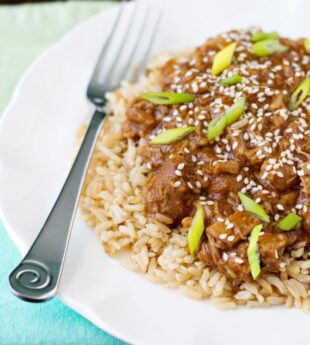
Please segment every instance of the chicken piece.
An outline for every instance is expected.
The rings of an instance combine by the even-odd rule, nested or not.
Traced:
[[[277,190],[283,192],[287,190],[296,183],[298,179],[296,174],[294,165],[290,165],[286,164],[281,167],[281,165],[275,169],[270,163],[270,159],[265,159],[261,167],[260,172],[261,180],[265,180]],[[272,158],[276,160],[278,159]]]
[[[273,111],[276,110],[283,108],[286,106],[284,100],[284,95],[282,94],[277,94],[272,97],[272,101],[270,105],[270,107]]]
[[[248,243],[242,242],[236,246],[233,251],[224,252],[221,259],[218,261],[217,266],[220,272],[229,277],[233,279],[237,279],[243,281],[248,281],[251,279],[250,268],[247,257],[247,253]]]
[[[302,216],[302,227],[305,231],[308,236],[310,237],[310,196],[308,195],[303,191],[301,191],[298,197],[297,202],[298,205],[301,205],[300,215]]]
[[[188,187],[186,180],[183,176],[177,176],[175,173],[177,167],[180,162],[176,161],[167,160],[158,170],[150,174],[144,189],[146,208],[147,214],[153,214],[160,213],[169,217],[175,221],[180,220],[187,215],[191,213],[194,205],[194,201],[197,197]],[[178,187],[174,186],[176,181],[181,182]]]
[[[123,130],[123,133],[126,138],[130,138],[137,139],[146,135],[150,131],[155,128],[158,122],[155,115],[156,107],[155,105],[151,103],[139,98],[135,98],[127,109],[126,115],[126,119]]]
[[[280,262],[279,259],[282,255],[287,244],[287,238],[285,234],[280,234],[264,233],[259,237],[258,244],[261,263],[261,266],[264,266],[264,272],[274,272],[278,271]]]
[[[217,222],[211,225],[206,228],[206,232],[208,239],[213,238],[214,240],[214,244],[219,248],[227,250],[233,248],[236,243],[242,239],[246,239],[256,225],[260,224],[260,220],[248,212],[242,211],[236,211],[227,218],[225,222]]]
[[[290,210],[295,206],[298,195],[298,192],[293,190],[294,191],[290,191],[280,194],[278,198],[277,199],[277,204],[279,204],[283,206],[284,208],[284,210]],[[274,213],[278,212],[277,211],[276,205],[274,203]]]
[[[222,174],[220,175],[213,175],[211,179],[209,188],[208,189],[208,193],[220,194],[224,195],[232,191],[238,191],[238,183],[236,183],[236,178],[234,175],[228,174]]]
[[[229,160],[231,161],[216,161],[216,163],[214,167],[214,174],[226,173],[236,175],[239,173],[241,164],[240,163],[239,161],[235,161]]]
[[[303,186],[303,190],[306,195],[310,196],[310,172],[308,168],[306,167],[310,166],[310,162],[308,159],[308,161],[304,163],[302,167],[304,174],[304,175],[300,177],[302,188]]]
[[[198,256],[200,260],[205,262],[207,265],[212,266],[217,265],[218,262],[221,258],[221,250],[215,245],[214,241],[215,240],[211,238],[201,244],[201,248],[198,254]]]

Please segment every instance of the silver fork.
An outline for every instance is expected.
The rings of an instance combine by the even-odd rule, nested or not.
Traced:
[[[110,34],[100,54],[87,89],[87,97],[96,107],[83,142],[67,178],[57,199],[41,230],[30,249],[22,261],[12,272],[9,277],[9,283],[12,291],[17,297],[30,302],[41,302],[51,299],[56,295],[62,271],[71,231],[83,183],[96,141],[106,115],[103,108],[106,102],[105,92],[113,90],[119,86],[120,82],[126,75],[133,61],[134,56],[139,47],[143,50],[143,57],[138,76],[143,72],[154,40],[161,16],[161,12],[157,11],[153,21],[149,20],[150,15],[155,13],[148,10],[141,23],[137,17],[138,9],[136,4],[126,27],[126,32],[115,55],[113,45],[117,37],[117,33],[126,5],[122,3]],[[131,48],[124,58],[123,68],[119,69],[119,61],[124,53],[124,47],[129,37],[133,37]],[[114,63],[108,67],[106,63],[109,53]],[[142,48],[142,43],[148,37],[147,45]],[[147,35],[147,28],[150,35]]]

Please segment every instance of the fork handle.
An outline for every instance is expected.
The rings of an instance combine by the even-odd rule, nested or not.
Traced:
[[[12,272],[9,277],[9,283],[12,291],[17,297],[30,302],[42,302],[52,298],[56,295],[67,249],[72,226],[77,208],[83,183],[95,143],[103,123],[106,114],[101,109],[97,109],[93,116],[82,144],[68,176],[56,201],[41,230],[30,249],[23,260]]]

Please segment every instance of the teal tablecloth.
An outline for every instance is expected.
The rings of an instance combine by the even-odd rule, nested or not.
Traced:
[[[0,345],[62,345],[66,344],[75,345],[120,345],[124,343],[97,328],[85,319],[65,306],[58,298],[43,304],[28,304],[12,296],[8,289],[7,278],[9,273],[20,260],[20,255],[0,222]],[[0,6],[0,115],[9,100],[17,80],[25,69],[33,60],[37,56],[50,45],[61,37],[66,31],[79,22],[93,14],[108,7],[112,3],[92,1],[57,3],[40,5]]]

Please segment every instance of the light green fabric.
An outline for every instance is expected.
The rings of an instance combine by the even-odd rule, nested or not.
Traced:
[[[86,1],[74,2],[58,2],[35,5],[0,6],[0,114],[7,103],[21,74],[37,56],[41,53],[48,47],[62,37],[67,31],[78,23],[96,13],[113,5],[113,2]]]
[[[56,298],[49,302],[35,305],[18,300],[9,291],[7,281],[8,274],[21,259],[19,254],[0,222],[0,345],[120,345],[125,344],[97,328],[78,314],[72,311]],[[92,15],[111,6],[112,2],[83,1],[85,2],[61,2],[39,5],[0,6],[0,115],[8,102],[18,79],[30,63],[42,52],[53,43],[63,36],[65,32],[78,23]]]

